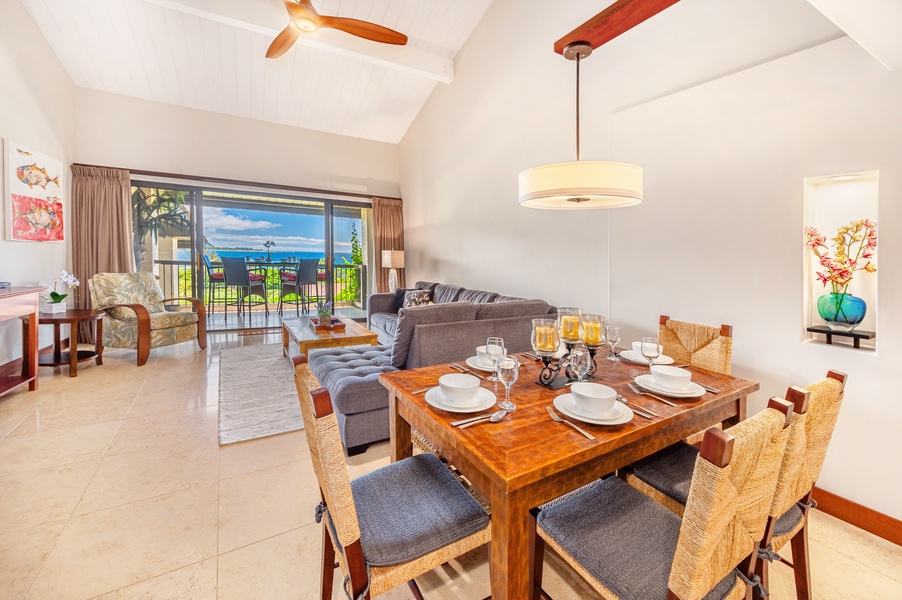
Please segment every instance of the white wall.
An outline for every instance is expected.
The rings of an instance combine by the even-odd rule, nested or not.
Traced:
[[[735,374],[762,382],[751,406],[756,410],[767,397],[821,378],[832,368],[850,373],[848,393],[820,484],[825,489],[902,519],[901,485],[882,463],[894,465],[902,447],[897,431],[902,415],[891,376],[902,362],[898,333],[900,318],[897,237],[900,176],[900,80],[845,37],[804,0],[698,0],[680,3],[593,53],[583,65],[583,158],[633,161],[645,167],[646,201],[638,207],[606,212],[549,213],[517,207],[516,174],[525,167],[573,158],[573,65],[551,52],[552,42],[600,10],[596,2],[572,2],[551,12],[539,0],[496,0],[456,60],[454,84],[438,87],[400,144],[409,282],[423,278],[548,299],[552,303],[601,312],[624,327],[627,340],[655,330],[660,313],[698,322],[735,325]],[[810,176],[880,168],[880,335],[877,354],[802,343],[802,178]]]
[[[71,245],[71,195],[69,166],[76,154],[75,113],[75,86],[20,1],[0,2],[0,138],[10,139],[63,161],[65,243],[33,243],[5,241],[5,227],[0,227],[0,280],[10,281],[15,285],[32,285],[52,281],[60,270],[68,268],[67,250]],[[0,323],[0,365],[21,355],[21,325],[17,319]],[[41,328],[41,345],[52,343],[52,330]],[[6,222],[5,202],[0,202],[0,214]]]
[[[392,196],[398,196],[399,153],[397,145],[364,140],[165,104],[80,88],[77,92],[78,161],[83,163],[180,174],[222,178]]]
[[[898,109],[902,96],[902,72],[890,72],[847,37],[611,116],[611,151],[646,168],[646,201],[638,207],[612,215],[612,314],[635,336],[650,330],[661,312],[682,320],[734,326],[734,374],[762,382],[753,410],[758,410],[771,395],[782,395],[787,387],[821,379],[830,368],[850,374],[847,394],[819,485],[841,496],[902,519],[902,483],[897,475],[902,442],[897,430],[902,418],[896,381],[902,359],[902,306],[896,299],[902,292],[902,211],[897,200],[902,194],[902,117]],[[869,170],[880,171],[878,240],[879,322],[876,352],[802,343],[804,268],[802,197],[805,177]]]

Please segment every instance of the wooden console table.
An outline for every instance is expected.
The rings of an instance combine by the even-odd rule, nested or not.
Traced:
[[[31,317],[23,323],[23,335],[22,370],[20,375],[0,377],[0,396],[5,394],[27,383],[31,392],[37,390],[38,320],[39,295],[45,289],[41,287],[21,287],[0,288],[0,322],[25,316]]]

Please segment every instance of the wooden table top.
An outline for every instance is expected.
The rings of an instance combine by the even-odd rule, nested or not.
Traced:
[[[62,324],[79,322],[84,321],[97,320],[103,317],[105,313],[104,311],[98,311],[90,309],[69,309],[61,313],[51,313],[39,312],[38,319],[41,324]],[[29,317],[22,317],[27,319]]]
[[[296,342],[305,341],[329,339],[366,338],[376,337],[377,334],[369,330],[363,325],[344,315],[334,315],[347,326],[343,331],[335,331],[329,330],[317,331],[310,325],[310,317],[283,318],[283,325],[290,333]]]
[[[704,423],[699,429],[720,421],[719,414],[730,416],[736,412],[736,403],[759,388],[758,383],[692,367],[693,381],[719,389],[719,394],[709,393],[694,399],[672,399],[677,408],[634,393],[626,386],[637,376],[648,372],[647,366],[606,360],[601,355],[597,359],[596,382],[612,387],[633,404],[653,410],[659,417],[647,419],[636,414],[629,423],[613,426],[596,425],[567,418],[596,437],[593,442],[562,423],[552,421],[546,410],[554,398],[568,390],[551,390],[536,384],[542,364],[521,356],[521,367],[518,380],[511,388],[511,399],[518,408],[499,423],[478,425],[461,430],[450,426],[449,422],[470,416],[447,412],[433,407],[426,402],[423,394],[412,395],[414,390],[437,385],[438,376],[455,372],[445,365],[381,374],[380,381],[397,395],[399,415],[409,422],[443,453],[476,466],[491,484],[511,491],[534,483],[546,477],[620,451],[633,456],[649,454],[661,447],[654,441],[664,429],[671,438],[675,429],[688,431],[683,436],[693,433],[694,423]],[[504,385],[481,381],[482,387],[493,391],[500,401],[504,396]],[[498,408],[492,407],[487,414]]]

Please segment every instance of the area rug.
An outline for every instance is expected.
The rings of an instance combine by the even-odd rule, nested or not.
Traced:
[[[219,408],[219,446],[226,445],[303,429],[303,423],[291,363],[283,356],[281,344],[222,348],[220,356]]]

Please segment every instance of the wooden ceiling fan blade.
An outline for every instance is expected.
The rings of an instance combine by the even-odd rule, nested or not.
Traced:
[[[408,38],[406,35],[383,26],[368,22],[349,18],[320,16],[319,26],[323,28],[333,28],[366,39],[382,43],[397,45],[406,45]]]
[[[266,53],[266,58],[277,58],[284,54],[295,42],[298,38],[300,34],[299,28],[291,21],[288,26],[273,40]]]
[[[317,17],[318,13],[312,5],[310,0],[283,0],[283,3],[292,20],[303,18],[311,19]],[[312,11],[313,15],[310,14]]]

